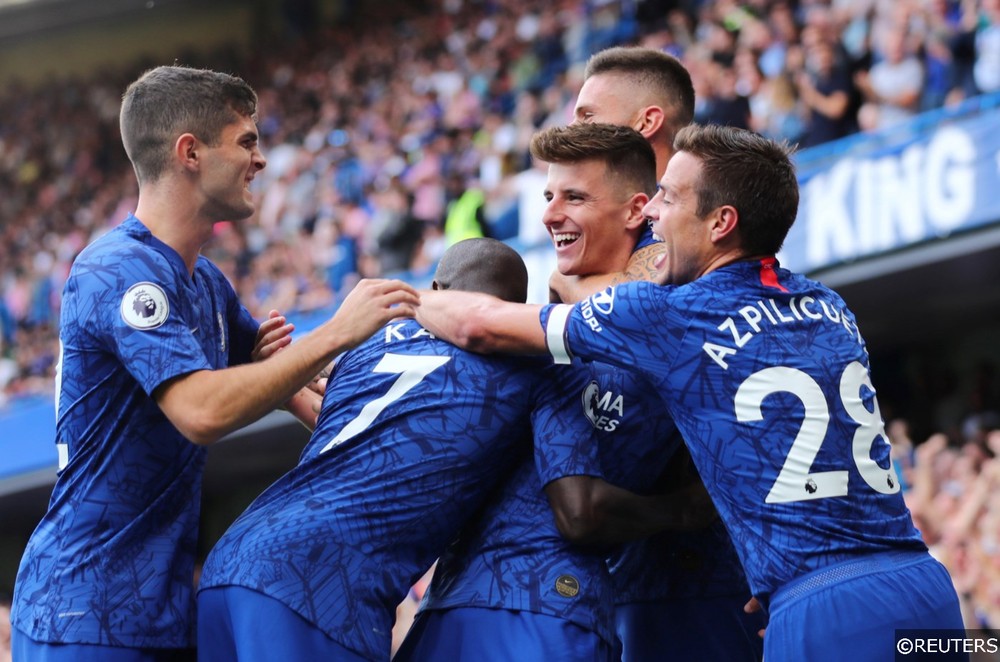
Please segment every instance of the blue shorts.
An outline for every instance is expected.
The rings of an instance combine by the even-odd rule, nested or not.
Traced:
[[[196,655],[194,649],[134,648],[78,643],[52,643],[35,641],[14,627],[11,632],[12,659],[21,662],[194,662]]]
[[[615,648],[595,633],[561,618],[525,611],[469,607],[427,611],[419,613],[396,654],[392,662],[509,662],[514,659],[520,662],[611,662],[619,659]]]
[[[622,662],[658,662],[664,659],[665,651],[669,651],[669,659],[673,662],[701,662],[705,660],[724,660],[736,662],[759,662],[763,656],[763,641],[757,632],[765,627],[766,619],[762,611],[747,615],[742,609],[751,596],[698,599],[693,598],[643,603],[616,605],[616,630],[622,645]]]
[[[283,603],[253,590],[238,586],[224,586],[201,590],[198,595],[198,659],[207,662],[233,661],[246,662],[273,662],[277,660],[335,660],[339,662],[368,662],[365,658],[340,645]]]
[[[895,631],[902,629],[947,629],[962,630],[964,626],[955,589],[947,569],[925,552],[888,552],[839,563],[795,579],[775,593],[770,605],[770,617],[764,641],[766,660],[809,660],[813,662],[859,662],[892,660],[895,656]],[[967,655],[959,658],[943,656],[939,659],[968,659]]]

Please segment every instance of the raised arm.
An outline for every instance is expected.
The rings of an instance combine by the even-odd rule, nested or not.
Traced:
[[[465,349],[481,353],[505,353],[544,354],[547,350],[544,333],[539,322],[540,305],[511,303],[485,294],[452,290],[446,291],[421,291],[420,304],[416,310],[416,320],[436,336]]]
[[[264,360],[275,354],[292,342],[291,334],[294,330],[294,325],[287,322],[286,318],[276,310],[270,310],[268,317],[259,327],[254,348],[251,354],[251,360],[256,361]],[[310,432],[314,430],[322,404],[325,381],[320,379],[327,376],[325,370],[314,378],[307,386],[302,388],[281,406],[298,419]]]
[[[177,377],[161,384],[153,394],[164,413],[185,437],[197,444],[211,444],[227,434],[256,420],[287,401],[319,373],[338,354],[358,345],[394,317],[412,316],[420,298],[412,287],[400,281],[386,280],[364,280],[358,284],[331,319],[301,339],[277,352],[267,360],[218,370],[200,370]]]

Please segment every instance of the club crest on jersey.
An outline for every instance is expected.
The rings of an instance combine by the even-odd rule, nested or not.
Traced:
[[[560,575],[555,582],[555,590],[561,596],[570,598],[575,596],[579,593],[580,587],[579,581],[573,576],[567,574],[565,575]]]
[[[162,288],[152,283],[144,282],[133,285],[128,289],[122,299],[120,311],[123,320],[130,326],[139,330],[147,330],[156,328],[162,325],[168,317],[169,311],[169,304],[165,293]]]

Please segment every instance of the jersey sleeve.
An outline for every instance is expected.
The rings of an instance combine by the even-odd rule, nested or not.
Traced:
[[[87,270],[80,277],[80,288],[92,290],[95,309],[95,334],[103,336],[112,351],[147,394],[151,394],[157,386],[176,376],[203,369],[211,369],[212,365],[193,334],[192,326],[182,313],[189,307],[181,304],[183,296],[174,273],[169,266],[147,253],[134,252],[118,253],[120,263],[114,271],[116,278],[110,281],[101,277],[102,273],[93,269]]]
[[[535,463],[542,485],[566,476],[583,475],[602,477],[595,429],[587,416],[584,401],[590,389],[590,371],[577,361],[572,365],[552,365],[546,368],[539,390],[537,404],[532,415]]]
[[[640,281],[608,288],[576,304],[550,304],[541,309],[540,318],[549,352],[557,363],[567,363],[575,357],[588,361],[598,360],[627,369],[640,365],[670,365],[677,338],[670,332],[677,328],[668,321],[662,293],[666,287]],[[656,344],[649,343],[649,329],[663,329]]]

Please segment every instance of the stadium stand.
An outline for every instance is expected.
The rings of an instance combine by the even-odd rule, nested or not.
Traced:
[[[423,284],[445,246],[444,223],[450,204],[472,188],[481,189],[480,229],[521,249],[532,271],[534,301],[542,300],[551,261],[532,206],[542,204],[541,187],[527,156],[527,141],[536,129],[569,121],[583,63],[592,52],[617,43],[639,43],[664,49],[682,58],[697,84],[699,119],[744,124],[773,137],[809,145],[797,157],[803,197],[798,221],[781,256],[784,263],[836,287],[853,308],[868,339],[876,384],[915,518],[929,543],[952,572],[973,624],[1000,628],[1000,384],[997,338],[1000,315],[1000,199],[996,154],[1000,153],[1000,4],[995,0],[758,0],[741,4],[722,0],[569,0],[541,5],[523,0],[358,3],[278,0],[253,5],[167,0],[146,3],[115,0],[98,16],[72,0],[39,0],[0,9],[0,342],[0,504],[5,530],[0,546],[0,589],[10,588],[23,544],[43,509],[54,475],[51,407],[61,286],[73,258],[88,242],[120,221],[134,202],[135,182],[117,135],[117,104],[125,84],[149,65],[174,61],[236,72],[254,85],[262,98],[259,126],[269,165],[256,182],[260,212],[246,226],[220,225],[209,253],[259,317],[273,307],[288,313],[302,332],[328,313],[358,278],[396,272]],[[259,490],[293,462],[307,435],[287,417],[276,413],[212,451],[206,485],[205,549]],[[896,93],[891,48],[901,49],[921,78],[919,95]],[[198,18],[193,43],[169,31],[187,16]]]

